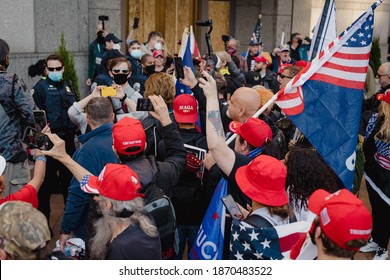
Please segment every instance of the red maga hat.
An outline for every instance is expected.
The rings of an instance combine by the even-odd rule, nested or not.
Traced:
[[[309,210],[318,215],[321,228],[327,237],[341,247],[345,249],[359,250],[359,248],[353,248],[346,246],[347,242],[357,239],[364,239],[368,240],[370,238],[372,229],[372,218],[368,209],[364,206],[363,202],[349,191],[345,189],[343,189],[331,194],[322,189],[318,189],[310,197],[308,201]]]
[[[87,182],[82,179],[81,186],[82,190],[87,193],[94,194],[99,194],[107,198],[120,201],[129,201],[135,198],[139,197],[143,197],[145,195],[138,193],[141,189],[140,181],[136,173],[129,167],[125,165],[119,164],[107,164],[98,176],[90,176]]]
[[[175,120],[179,123],[196,123],[198,119],[198,115],[197,102],[195,98],[189,94],[181,94],[174,99],[173,111]]]
[[[113,139],[113,143],[115,150],[124,155],[132,155],[137,154],[144,151],[146,144],[146,135],[141,122],[138,120],[128,117],[124,117],[115,124],[112,129]]]
[[[233,132],[239,135],[246,141],[251,145],[257,148],[261,147],[264,143],[269,140],[266,139],[272,140],[272,131],[268,124],[261,120],[257,118],[249,118],[245,123],[241,123],[236,121],[232,121],[229,125],[229,129]]]

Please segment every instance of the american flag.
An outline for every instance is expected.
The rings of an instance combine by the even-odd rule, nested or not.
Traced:
[[[390,170],[390,159],[389,155],[390,151],[390,143],[385,142],[382,140],[380,140],[375,134],[374,138],[375,144],[377,151],[375,155],[374,156],[377,163],[382,167],[388,170]],[[366,132],[365,137],[365,139],[367,139],[373,131],[377,121],[378,113],[375,113],[370,119],[368,123]]]
[[[230,245],[230,259],[235,260],[279,260],[289,256],[289,253],[292,247],[302,235],[306,234],[310,227],[310,223],[304,221],[283,225],[273,227],[261,228],[246,227],[243,223],[236,220],[234,220],[232,225]]]
[[[99,194],[99,193],[96,188],[91,188],[88,184],[90,176],[91,175],[85,175],[80,182],[80,186],[83,191],[87,193]]]
[[[371,6],[369,10],[364,13],[349,27],[314,59],[311,63],[289,82],[278,94],[277,104],[285,112],[337,174],[347,189],[352,189],[354,168],[356,157],[356,148],[364,86],[369,59],[373,34],[374,20],[374,10],[382,1],[378,1]]]

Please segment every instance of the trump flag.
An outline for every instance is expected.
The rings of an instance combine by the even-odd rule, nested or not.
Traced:
[[[215,190],[199,230],[195,241],[189,253],[189,258],[193,260],[218,260],[222,259],[223,252],[224,236],[225,224],[226,216],[225,218],[226,210],[221,201],[221,198],[227,194],[227,182],[223,177],[219,182]]]
[[[323,158],[337,174],[347,189],[352,190],[356,153],[356,148],[364,87],[370,54],[374,23],[374,10],[382,1],[378,1],[374,4],[337,38],[331,43],[306,67],[285,86],[278,94],[277,104],[289,117],[316,149]]]

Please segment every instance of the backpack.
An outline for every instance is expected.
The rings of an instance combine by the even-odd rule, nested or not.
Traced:
[[[165,195],[163,191],[157,186],[156,179],[157,176],[155,175],[151,183],[145,187],[142,188],[141,192],[145,195],[144,199],[145,203],[144,209],[152,216],[155,222],[156,226],[158,230],[161,243],[162,255],[162,259],[173,259],[174,255],[174,246],[176,238],[176,215],[175,210],[171,201],[169,197]]]

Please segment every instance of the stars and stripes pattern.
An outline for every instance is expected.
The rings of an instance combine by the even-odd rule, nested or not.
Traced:
[[[375,143],[377,148],[377,152],[374,156],[379,165],[388,170],[390,170],[390,159],[389,155],[390,147],[390,143],[384,142],[375,137]]]
[[[83,191],[87,193],[98,194],[99,194],[98,190],[95,188],[93,188],[90,186],[88,184],[90,177],[90,175],[85,175],[80,182],[80,186]]]
[[[359,128],[362,102],[364,91],[364,85],[369,59],[374,23],[374,10],[382,1],[378,1],[371,6],[369,10],[364,13],[348,28],[326,48],[306,67],[297,75],[278,93],[276,102],[279,106],[288,116],[315,148],[322,157],[336,173],[346,188],[352,190],[354,179],[354,170],[355,166],[357,137]]]
[[[372,5],[372,7],[357,20],[345,31],[325,48],[309,65],[289,82],[278,94],[277,105],[288,115],[295,115],[303,112],[304,104],[302,92],[299,88],[308,80],[317,80],[343,87],[363,90],[369,59],[373,34],[374,21],[373,10],[382,2],[378,1]]]
[[[289,255],[290,250],[300,237],[301,235],[305,235],[311,225],[307,222],[297,222],[289,224],[272,227],[260,228],[247,227],[241,222],[234,220],[232,224],[230,247],[230,259],[237,260],[279,260]]]

